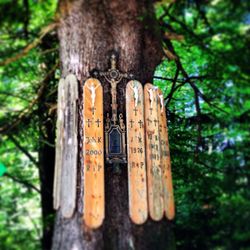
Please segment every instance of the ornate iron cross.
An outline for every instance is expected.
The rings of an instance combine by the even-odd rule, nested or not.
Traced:
[[[121,112],[118,117],[117,110],[118,106],[117,101],[117,84],[120,83],[123,78],[131,79],[134,75],[126,73],[121,73],[117,68],[117,57],[113,52],[110,59],[111,64],[111,68],[106,72],[97,72],[93,73],[97,76],[100,76],[105,78],[107,82],[109,82],[111,86],[111,92],[112,100],[111,104],[112,112],[112,117],[108,112],[106,117],[105,126],[105,141],[106,161],[109,163],[126,163],[126,128],[124,122],[123,114]]]

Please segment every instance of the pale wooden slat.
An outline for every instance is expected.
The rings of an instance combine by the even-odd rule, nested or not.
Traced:
[[[77,140],[78,116],[77,106],[78,94],[78,83],[76,77],[71,74],[66,77],[65,82],[65,94],[64,125],[63,131],[64,136],[63,147],[64,148],[62,162],[62,170],[61,193],[61,210],[62,214],[65,218],[69,218],[73,215],[75,207],[76,199],[76,185],[77,163],[77,158],[78,144]]]
[[[148,192],[149,214],[152,219],[157,221],[162,219],[164,213],[163,200],[162,174],[160,164],[160,153],[159,130],[159,123],[157,111],[157,91],[155,87],[151,84],[147,83],[144,89],[145,116],[146,138],[146,154],[147,174]]]
[[[103,117],[103,91],[100,83],[97,79],[91,78],[85,82],[83,96],[84,106],[83,110],[84,128],[84,141],[83,145],[84,167],[84,199],[83,206],[84,204],[83,218],[86,225],[91,228],[97,228],[102,225],[104,217],[104,146]]]
[[[131,220],[136,224],[142,224],[146,221],[148,216],[147,195],[145,151],[144,114],[144,110],[143,89],[141,83],[137,81],[131,81],[127,83],[126,90],[126,96],[127,138],[127,146],[128,168],[128,179],[129,201],[129,212]]]
[[[173,188],[172,179],[171,166],[170,155],[168,138],[167,121],[166,114],[162,92],[161,90],[158,90],[158,107],[159,127],[161,151],[161,164],[162,172],[163,190],[164,204],[165,216],[170,220],[174,219],[175,213],[175,208],[174,201]]]
[[[64,98],[65,92],[65,82],[63,78],[61,78],[58,85],[58,89],[57,110],[57,114],[56,135],[56,153],[55,162],[54,179],[53,200],[53,205],[54,209],[58,209],[60,205],[60,201],[61,181],[61,171],[62,167],[63,149],[63,134],[64,114],[63,116],[65,105],[65,96]]]

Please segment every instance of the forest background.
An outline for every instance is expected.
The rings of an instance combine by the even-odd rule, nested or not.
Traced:
[[[168,114],[169,135],[176,206],[176,218],[174,224],[176,249],[250,249],[250,141],[249,137],[250,109],[250,61],[250,2],[242,0],[190,0],[188,1],[155,1],[154,6],[165,56],[155,72],[154,84],[159,86],[163,90]],[[54,158],[45,158],[55,151],[55,136],[57,85],[60,77],[58,42],[56,31],[56,12],[57,2],[53,0],[0,0],[0,160],[0,249],[16,250],[23,249],[41,249],[44,240],[52,237],[54,215],[52,204],[51,184],[53,177]],[[46,204],[41,202],[41,181],[48,184]],[[50,180],[43,175],[45,165],[51,172]]]

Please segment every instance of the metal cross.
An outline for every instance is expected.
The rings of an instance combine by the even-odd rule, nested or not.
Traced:
[[[102,76],[111,84],[111,88],[112,104],[111,103],[112,111],[112,116],[111,120],[116,124],[118,119],[117,114],[117,84],[124,78],[132,79],[134,75],[126,73],[121,73],[117,68],[117,57],[115,53],[112,53],[110,61],[111,63],[111,68],[106,72],[95,72],[95,74]]]

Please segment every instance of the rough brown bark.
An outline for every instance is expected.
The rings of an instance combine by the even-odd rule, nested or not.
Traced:
[[[144,84],[152,79],[154,69],[160,62],[162,55],[161,45],[155,23],[152,4],[147,1],[133,0],[112,0],[108,1],[102,0],[77,0],[73,1],[61,0],[58,8],[59,27],[60,55],[62,74],[63,78],[70,73],[75,74],[81,84],[90,74],[93,69],[105,70],[109,67],[108,62],[110,52],[115,50],[119,55],[119,61],[118,66],[121,71],[134,73],[136,79]],[[78,172],[78,177],[77,211],[72,219],[63,219],[59,210],[56,220],[53,243],[53,249],[146,249],[174,249],[169,245],[172,245],[171,225],[165,221],[155,223],[150,220],[142,226],[133,225],[128,216],[128,200],[127,169],[125,165],[116,170],[110,165],[105,165],[105,220],[103,225],[100,229],[93,231],[87,230],[82,221],[82,189],[83,185],[81,173],[82,166],[79,161]],[[118,88],[118,100],[119,112],[125,113],[125,81]],[[104,87],[105,113],[109,110],[109,104],[110,98],[109,87],[106,83]],[[81,142],[78,150],[81,152]]]

